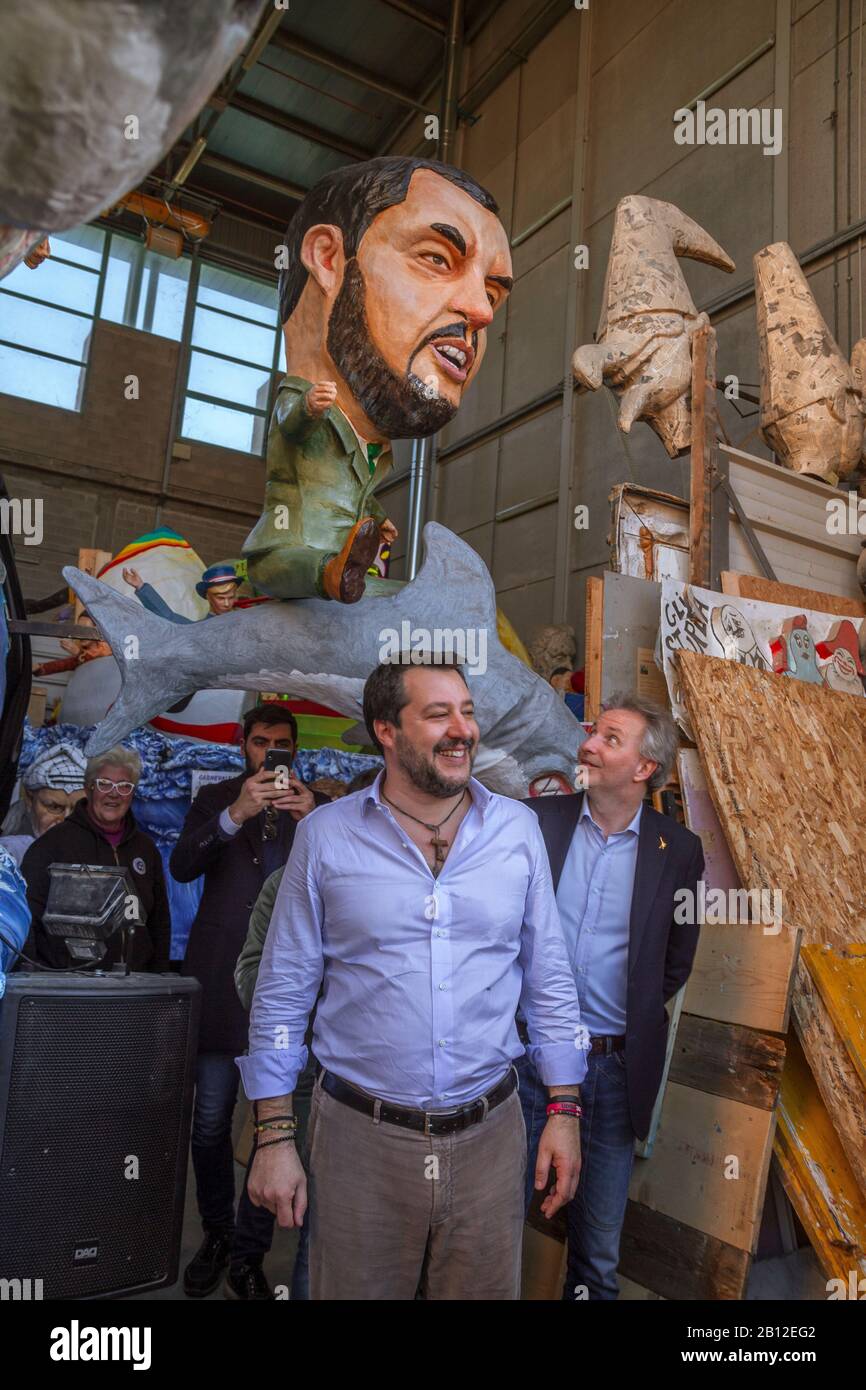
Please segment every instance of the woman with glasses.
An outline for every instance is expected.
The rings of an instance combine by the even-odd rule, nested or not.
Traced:
[[[68,966],[72,963],[62,939],[50,935],[42,924],[50,883],[49,867],[53,864],[124,865],[133,883],[144,925],[135,930],[128,963],[133,970],[166,971],[169,967],[171,923],[161,856],[153,840],[138,828],[130,808],[141,771],[141,760],[135,751],[118,746],[87,761],[84,779],[85,795],[66,820],[43,833],[28,849],[21,866],[28,889],[28,898],[33,920],[25,954],[49,966]],[[108,942],[103,968],[121,960],[125,934],[118,931]]]

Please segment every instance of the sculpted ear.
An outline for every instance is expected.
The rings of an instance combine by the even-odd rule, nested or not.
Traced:
[[[315,224],[306,232],[301,245],[301,261],[311,276],[326,295],[336,293],[342,283],[345,266],[345,255],[342,231],[337,226],[328,224]]]

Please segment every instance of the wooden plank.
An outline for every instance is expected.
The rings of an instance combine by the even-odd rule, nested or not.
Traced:
[[[669,1081],[652,1159],[636,1161],[630,1186],[630,1199],[745,1252],[751,1251],[756,1241],[771,1150],[774,1119],[772,1112]],[[637,1275],[631,1276],[650,1287],[657,1286]]]
[[[780,1090],[774,1152],[787,1195],[803,1225],[827,1277],[847,1279],[852,1268],[861,1276],[866,1275],[866,1202],[849,1165],[798,1040],[793,1034],[789,1039],[787,1059]]]
[[[113,558],[110,551],[94,548],[80,548],[78,554],[78,568],[89,575],[96,576],[101,569]],[[70,590],[70,599],[73,603],[73,619],[77,624],[85,607],[74,592]]]
[[[846,1156],[863,1193],[866,1194],[866,1090],[834,1026],[824,1003],[805,966],[801,962],[798,971],[793,1003],[794,1022],[823,1101],[833,1123]]]
[[[785,1055],[785,1045],[782,1039],[750,1028],[684,1014],[680,1022],[669,1075],[669,1081],[766,1110],[772,1110],[775,1104]]]
[[[600,714],[601,702],[603,633],[604,581],[599,577],[590,577],[586,582],[585,674],[585,694],[584,717],[587,722],[593,722]]]
[[[845,1045],[850,1059],[862,1084],[866,1088],[866,945],[852,945],[839,952],[830,947],[813,945],[805,948],[803,954],[804,963],[817,988],[838,1035]]]
[[[702,925],[692,972],[686,987],[685,1009],[689,1014],[783,1034],[788,1028],[794,971],[801,934],[785,928],[778,936],[765,935],[759,926],[709,924]]]
[[[667,1299],[682,1300],[734,1300],[742,1298],[750,1262],[748,1253],[666,1215],[629,1200],[621,1241],[620,1272],[627,1278]]]
[[[522,1256],[522,1273],[521,1298],[525,1301],[556,1301],[561,1300],[567,1264],[567,1249],[563,1240],[553,1239],[528,1223],[524,1228]]]
[[[689,581],[703,587],[710,583],[711,485],[710,473],[715,435],[715,391],[716,337],[715,330],[707,325],[692,336],[692,377],[691,410],[692,416],[689,530]]]
[[[677,653],[677,674],[712,796],[743,887],[781,892],[784,922],[803,931],[804,942],[826,942],[840,948],[866,940],[866,841],[861,830],[866,820],[866,700],[727,661],[682,650]]]
[[[739,888],[739,880],[705,777],[697,750],[693,748],[681,748],[677,757],[678,771],[686,824],[701,840],[705,859],[704,880],[708,888]]]
[[[855,599],[800,586],[775,582],[761,576],[732,571],[721,571],[722,590],[725,594],[845,617],[858,618],[866,615],[866,604]]]

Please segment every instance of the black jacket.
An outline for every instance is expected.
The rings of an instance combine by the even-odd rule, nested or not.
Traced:
[[[646,1137],[663,1072],[669,1019],[664,1006],[690,976],[700,927],[674,923],[674,892],[687,887],[694,895],[705,865],[700,839],[674,819],[661,815],[645,804],[642,812],[631,908],[626,1009],[626,1073],[631,1123],[638,1139]],[[538,815],[556,890],[582,805],[583,793],[573,795],[532,798],[525,802]]]
[[[189,936],[182,973],[199,979],[203,991],[199,1041],[199,1050],[240,1054],[248,1045],[248,1015],[240,1003],[234,984],[234,970],[246,938],[250,915],[269,871],[262,854],[263,812],[244,823],[233,837],[225,837],[219,826],[219,815],[235,801],[248,774],[244,772],[226,781],[204,786],[193,802],[170,860],[170,872],[179,882],[188,882],[204,874],[203,894]],[[292,847],[297,821],[286,811],[277,814],[278,837],[272,844],[274,866],[285,865]],[[317,805],[329,799],[315,793]]]
[[[42,923],[50,882],[49,866],[54,863],[126,866],[135,886],[146,924],[136,930],[130,964],[133,970],[165,971],[169,969],[171,931],[170,912],[163,867],[157,846],[149,836],[139,829],[131,813],[127,813],[122,840],[115,849],[101,834],[89,819],[83,799],[65,821],[51,828],[36,839],[26,852],[21,867],[26,882],[32,922],[24,953],[49,966],[70,967],[72,961],[62,940],[48,934]],[[118,931],[108,943],[103,964],[107,966],[120,961],[123,935]]]

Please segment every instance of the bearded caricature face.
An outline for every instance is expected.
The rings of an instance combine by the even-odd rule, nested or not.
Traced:
[[[479,370],[485,352],[487,328],[511,289],[511,262],[507,235],[497,216],[460,187],[431,170],[421,168],[412,175],[405,199],[375,216],[362,237],[355,256],[346,259],[341,283],[332,291],[325,349],[336,371],[379,434],[388,439],[425,436],[437,432],[455,416],[465,390]]]

